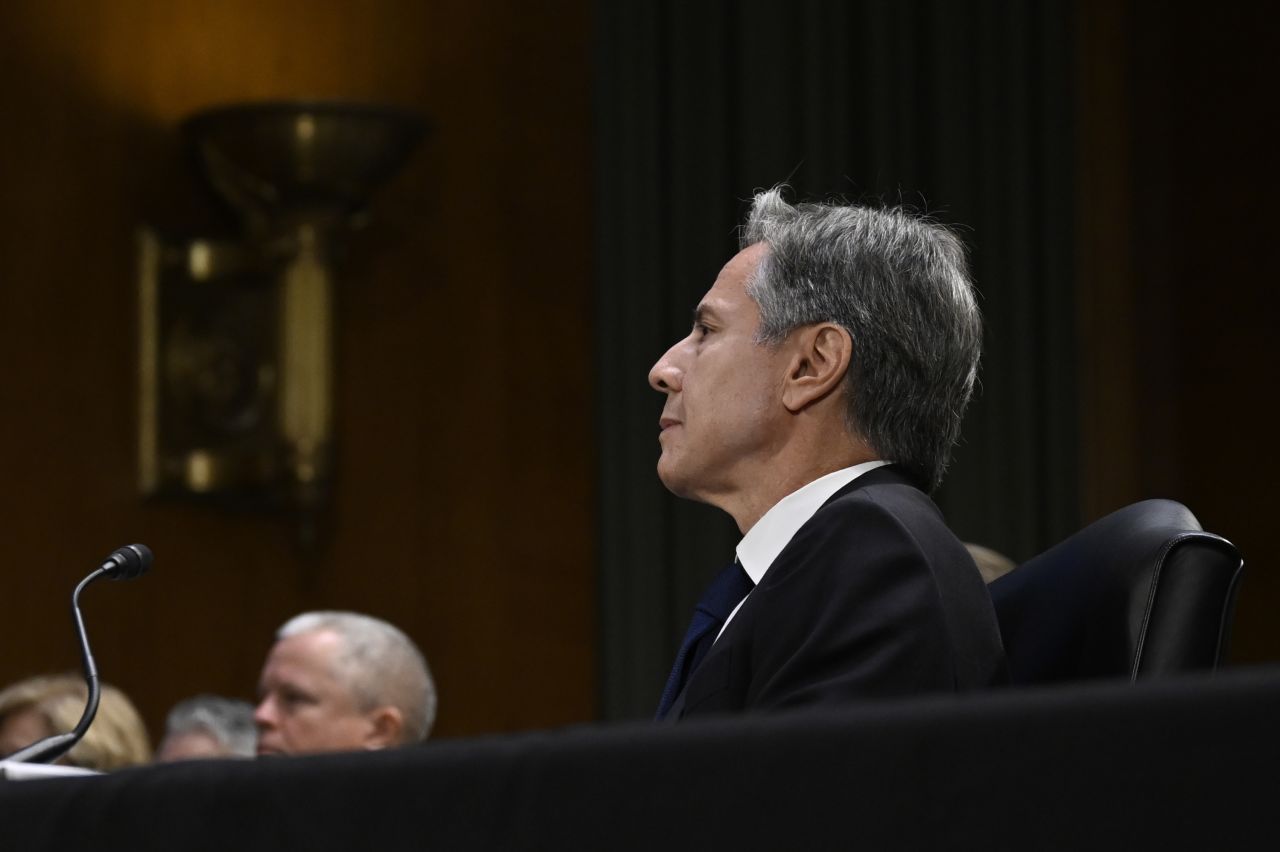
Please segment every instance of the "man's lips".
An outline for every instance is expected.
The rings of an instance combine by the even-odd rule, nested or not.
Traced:
[[[660,418],[659,425],[660,431],[664,431],[672,426],[679,425],[681,422],[673,418],[664,416]]]

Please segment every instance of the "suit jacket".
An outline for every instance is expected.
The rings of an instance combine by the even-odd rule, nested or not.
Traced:
[[[935,503],[898,468],[891,465],[867,472],[836,493],[795,533],[693,673],[666,718],[670,720],[715,713],[772,710],[843,703],[861,699],[981,688],[1007,681],[1003,650],[990,596],[970,555],[946,524]]]

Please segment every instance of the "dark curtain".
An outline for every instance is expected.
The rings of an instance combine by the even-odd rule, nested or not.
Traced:
[[[796,201],[831,198],[909,205],[955,227],[968,245],[987,326],[981,385],[945,484],[936,497],[959,535],[1024,560],[1078,526],[1072,277],[1072,40],[1070,6],[1063,0],[1039,3],[934,0],[741,2],[600,2],[596,3],[596,271],[601,523],[600,551],[602,707],[606,719],[650,713],[697,595],[709,576],[730,558],[739,533],[724,514],[666,495],[655,474],[660,396],[646,385],[647,370],[670,343],[687,333],[692,309],[736,247],[738,225],[754,190],[787,181]]]

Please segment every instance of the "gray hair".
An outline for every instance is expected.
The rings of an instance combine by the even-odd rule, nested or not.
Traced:
[[[247,702],[213,695],[198,695],[177,703],[167,715],[165,738],[191,733],[204,733],[212,737],[233,756],[254,757],[257,741],[257,732],[254,721],[254,707]]]
[[[277,639],[322,630],[332,631],[343,640],[343,651],[335,662],[337,676],[350,688],[361,709],[366,711],[382,706],[393,706],[401,711],[404,721],[403,741],[409,744],[427,739],[436,714],[437,698],[435,686],[425,658],[409,637],[397,627],[383,620],[359,613],[334,611],[315,611],[301,614],[289,620],[277,631]]]
[[[940,483],[974,387],[981,350],[982,320],[975,301],[962,242],[945,227],[901,209],[821,204],[789,205],[782,197],[782,186],[756,195],[740,239],[743,247],[763,242],[768,249],[746,288],[762,315],[756,341],[773,346],[793,330],[812,323],[833,322],[848,330],[853,340],[853,356],[846,380],[848,391],[847,426],[883,458],[901,464],[930,491]]]

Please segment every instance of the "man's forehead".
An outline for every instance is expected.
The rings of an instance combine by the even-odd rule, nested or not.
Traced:
[[[745,282],[752,276],[767,253],[769,247],[764,243],[755,243],[741,250],[726,262],[717,276],[715,284]]]
[[[711,317],[724,318],[745,308],[755,308],[755,302],[747,292],[746,287],[768,248],[764,243],[757,243],[742,250],[726,263],[710,289],[699,303],[694,312],[695,320]]]
[[[711,320],[719,319],[721,312],[717,310],[712,297],[708,293],[694,310],[693,315],[695,323]]]
[[[334,662],[341,649],[342,638],[334,632],[322,629],[286,636],[277,641],[270,652],[268,668],[284,669],[290,672],[313,671],[331,674],[336,666]]]
[[[721,276],[730,273],[752,273],[768,251],[768,245],[762,241],[747,246],[739,251],[725,263],[721,270]]]
[[[338,651],[343,641],[342,637],[336,632],[328,628],[319,628],[305,631],[281,638],[276,645],[277,649],[298,654],[316,654],[328,657]]]

